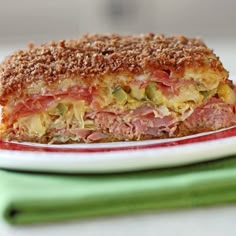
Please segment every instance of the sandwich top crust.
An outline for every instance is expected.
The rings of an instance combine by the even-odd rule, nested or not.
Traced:
[[[228,76],[227,72],[223,67],[219,59],[201,40],[194,38],[187,38],[183,36],[173,36],[169,37],[159,34],[150,33],[145,35],[129,36],[121,36],[116,34],[100,35],[85,35],[76,40],[65,40],[57,42],[52,42],[38,46],[31,44],[27,50],[21,50],[6,58],[0,66],[0,104],[10,95],[13,96],[28,86],[38,82],[42,81],[46,84],[51,84],[57,81],[78,76],[82,79],[91,80],[96,77],[102,79],[102,76],[106,74],[120,73],[141,74],[152,69],[166,70],[177,73],[183,73],[186,68],[206,67],[216,72],[223,72],[224,75]]]

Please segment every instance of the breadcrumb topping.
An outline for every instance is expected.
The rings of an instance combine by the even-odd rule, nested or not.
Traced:
[[[115,34],[101,35],[85,35],[76,40],[65,40],[57,42],[52,42],[38,46],[31,43],[27,50],[21,50],[6,58],[4,62],[0,65],[0,103],[4,97],[18,93],[29,85],[43,80],[47,85],[63,79],[78,76],[82,79],[93,80],[93,78],[102,78],[103,75],[110,73],[118,73],[127,72],[133,74],[140,74],[153,68],[174,71],[183,71],[186,67],[207,66],[217,71],[225,71],[219,59],[201,40],[194,38],[187,38],[183,36],[171,36],[169,37],[159,34],[150,33],[145,35],[127,36],[123,36]]]

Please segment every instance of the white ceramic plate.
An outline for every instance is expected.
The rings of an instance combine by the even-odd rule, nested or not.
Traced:
[[[211,160],[231,155],[236,154],[236,126],[218,131],[199,134],[175,139],[155,140],[132,142],[103,143],[99,144],[82,144],[60,145],[49,145],[28,143],[0,142],[0,167],[11,169],[37,171],[75,173],[96,173],[115,172],[139,170],[145,169],[175,166]]]

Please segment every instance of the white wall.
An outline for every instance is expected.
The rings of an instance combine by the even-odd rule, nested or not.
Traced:
[[[0,42],[7,41],[31,40],[42,41],[52,39],[74,37],[85,32],[119,32],[126,33],[147,32],[151,31],[169,33],[178,33],[201,36],[205,38],[236,38],[236,29],[235,25],[236,19],[236,0],[169,0],[36,0],[0,0]]]

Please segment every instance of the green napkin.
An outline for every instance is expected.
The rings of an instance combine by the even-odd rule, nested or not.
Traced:
[[[26,173],[0,170],[0,212],[7,222],[14,224],[26,224],[47,222],[92,217],[148,211],[153,211],[218,204],[223,203],[236,202],[236,158],[228,158],[211,162],[182,167],[131,173],[106,175],[65,175]]]

